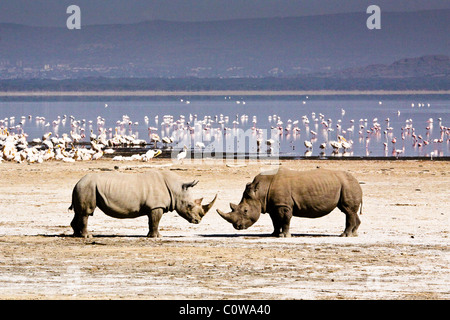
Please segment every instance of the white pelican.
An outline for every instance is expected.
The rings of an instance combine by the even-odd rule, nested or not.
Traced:
[[[349,150],[352,146],[352,144],[350,142],[346,141],[342,141],[341,144],[345,152],[348,148]]]
[[[330,145],[334,148],[332,149],[338,150],[342,147],[341,142],[335,141],[330,141]]]
[[[52,149],[48,149],[45,153],[42,158],[44,161],[53,159],[55,158],[55,154],[53,150]]]
[[[160,150],[148,150],[143,156],[142,154],[141,160],[145,162],[146,162],[161,154],[163,152]]]
[[[93,155],[92,156],[92,160],[97,160],[99,159],[103,156],[104,152],[102,151],[100,151],[98,152]]]
[[[304,142],[305,147],[309,148],[307,149],[312,149],[313,146],[311,142],[312,141],[306,140]]]
[[[205,148],[205,144],[202,142],[198,141],[195,145],[195,147],[201,149]]]
[[[53,132],[48,132],[44,134],[42,138],[42,140],[46,140],[50,138],[50,136],[52,133]]]

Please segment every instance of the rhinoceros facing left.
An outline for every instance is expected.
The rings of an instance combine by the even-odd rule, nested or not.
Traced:
[[[239,230],[248,228],[258,220],[261,213],[269,213],[273,223],[274,229],[273,236],[289,237],[290,219],[294,216],[313,218],[321,217],[329,213],[337,207],[346,214],[346,227],[341,236],[356,236],[360,221],[357,213],[362,203],[362,190],[357,180],[347,172],[321,169],[301,172],[282,168],[276,171],[263,173],[256,176],[252,182],[247,184],[241,201],[238,205],[230,203],[231,212],[225,213],[217,209],[217,211],[224,219],[233,224],[234,228]]]
[[[74,231],[74,236],[88,237],[87,226],[88,217],[93,214],[95,207],[99,208],[106,214],[115,218],[134,218],[145,215],[149,217],[149,237],[161,237],[157,227],[164,212],[174,211],[191,223],[197,224],[212,206],[217,196],[208,205],[201,205],[202,199],[192,200],[188,189],[196,185],[198,181],[183,183],[178,176],[171,172],[150,171],[141,174],[107,173],[91,173],[80,179],[73,189],[72,198],[72,203],[69,209],[75,212],[71,225]]]

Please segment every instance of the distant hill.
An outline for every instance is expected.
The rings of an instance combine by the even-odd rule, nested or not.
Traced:
[[[400,74],[410,77],[411,67],[404,74],[401,59],[411,57],[449,55],[450,10],[424,11],[400,13],[382,12],[382,30],[368,30],[365,23],[368,16],[365,12],[315,16],[198,22],[149,21],[135,24],[82,26],[82,30],[70,30],[66,28],[34,27],[12,24],[0,24],[0,79],[62,79],[91,77],[140,78],[156,78],[211,77],[224,78],[247,77],[287,77],[318,73],[334,73],[340,70],[347,69],[341,76],[363,76],[364,72],[372,76],[380,75],[392,78]],[[398,66],[391,66],[392,62],[398,60]],[[366,69],[359,69],[369,65]]]
[[[416,58],[405,58],[388,65],[381,64],[371,65],[365,67],[349,68],[326,76],[349,78],[400,78],[423,77],[450,77],[450,57],[443,55],[429,55]]]
[[[362,91],[383,90],[393,91],[416,90],[450,91],[450,75],[442,76],[438,75],[398,77],[387,65],[382,67],[369,67],[379,70],[374,76],[356,70],[363,70],[367,68],[358,68],[351,72],[336,73],[299,75],[294,77],[233,77],[229,78],[217,77],[207,78],[201,77],[162,78],[158,77],[144,78],[130,78],[90,77],[74,79],[55,80],[45,79],[0,79],[0,91],[111,91],[115,92],[124,91],[196,91],[235,90],[256,91],[317,90],[358,90]],[[381,78],[380,74],[391,75]],[[402,70],[409,70],[407,67]]]

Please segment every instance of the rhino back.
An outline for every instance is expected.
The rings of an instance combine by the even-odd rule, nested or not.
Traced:
[[[339,179],[341,183],[341,200],[343,206],[350,207],[354,207],[354,206],[358,207],[362,202],[362,189],[357,179],[348,172],[341,171],[337,171],[335,174]]]
[[[130,174],[118,173],[96,174],[90,174],[84,177],[80,182],[81,192],[89,196],[85,199],[86,203],[95,191],[96,204],[101,210],[107,214],[117,218],[128,218],[140,216],[148,213],[148,209],[159,208],[168,208],[170,205],[170,196],[163,178],[159,172],[149,172],[142,174]]]
[[[334,171],[322,169],[307,171],[297,171],[284,169],[279,171],[274,177],[272,184],[270,187],[269,198],[270,203],[274,206],[286,206],[293,207],[294,215],[310,217],[320,217],[330,212],[336,207],[339,202],[341,190],[341,181]]]

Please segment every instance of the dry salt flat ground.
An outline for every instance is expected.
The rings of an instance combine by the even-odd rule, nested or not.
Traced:
[[[218,160],[179,163],[157,158],[144,165],[113,162],[106,160],[71,163],[49,162],[33,165],[10,163],[0,163],[0,298],[5,299],[385,299],[450,299],[449,251],[450,165],[449,161],[361,161],[339,160],[290,160],[275,162],[226,163]],[[215,212],[216,207],[227,211],[230,202],[238,203],[246,184],[259,172],[272,169],[277,165],[299,170],[307,170],[319,167],[349,171],[360,181],[364,194],[363,212],[358,238],[339,238],[345,223],[345,216],[337,209],[327,216],[319,219],[292,218],[291,226],[292,238],[285,239],[268,237],[273,230],[269,215],[262,215],[258,222],[247,230],[237,231]],[[164,214],[160,224],[161,239],[146,238],[147,230],[147,217],[128,220],[113,219],[96,210],[88,226],[94,237],[87,239],[72,238],[70,224],[73,213],[66,210],[70,206],[72,187],[87,172],[116,170],[134,174],[150,170],[172,170],[188,181],[195,179],[200,181],[192,191],[195,197],[202,196],[208,201],[219,191],[219,196],[213,208],[198,225],[190,224],[174,212]]]

